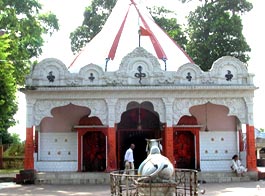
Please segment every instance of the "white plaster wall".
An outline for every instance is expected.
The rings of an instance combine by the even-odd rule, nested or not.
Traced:
[[[209,132],[200,132],[200,145],[201,143],[200,150],[200,161],[201,171],[231,171],[230,167],[232,158],[233,155],[238,153],[237,131],[211,131]]]
[[[78,163],[77,161],[34,161],[34,168],[39,172],[60,172],[73,171],[77,171],[78,169]],[[35,160],[36,160],[37,154],[36,153],[34,154]]]
[[[67,132],[61,133],[39,133],[39,152],[34,154],[34,161],[36,171],[77,171],[77,132]]]
[[[77,159],[77,133],[75,132],[70,132],[56,133],[52,132],[54,133],[40,133],[39,136],[39,151],[38,160],[43,161],[47,160],[52,161],[76,161]]]

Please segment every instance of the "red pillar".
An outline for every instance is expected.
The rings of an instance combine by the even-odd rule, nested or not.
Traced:
[[[199,128],[195,128],[194,131],[194,133],[196,137],[196,142],[195,140],[196,144],[196,169],[199,170],[200,170],[200,131],[199,133],[200,129]]]
[[[24,167],[25,171],[27,169],[34,169],[34,150],[33,133],[33,127],[29,128],[26,128],[26,135],[25,150]]]
[[[174,164],[174,160],[173,145],[173,127],[167,127],[165,128],[164,141],[164,152],[166,157],[170,160],[172,164]]]
[[[82,162],[81,158],[82,154],[81,156],[82,148],[81,150],[82,146],[82,133],[81,135],[80,131],[77,131],[77,136],[78,134],[77,138],[78,142],[78,171],[81,172],[82,168],[81,166]]]
[[[247,159],[246,161],[248,170],[253,171],[257,171],[257,164],[255,152],[255,137],[254,126],[246,125],[246,132],[247,148]]]
[[[107,140],[108,146],[107,144],[108,148],[107,158],[108,156],[107,163],[107,167],[106,171],[112,171],[117,169],[117,165],[116,150],[116,131],[115,127],[109,127],[107,133],[108,131],[108,142]]]

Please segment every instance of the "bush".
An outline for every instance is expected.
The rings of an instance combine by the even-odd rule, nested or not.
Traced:
[[[3,169],[23,169],[24,165],[24,157],[22,156],[16,156],[14,157],[3,157]]]
[[[17,156],[23,156],[24,154],[24,150],[25,148],[24,145],[25,147],[24,143],[14,143],[12,144],[6,149],[4,153],[4,157]]]

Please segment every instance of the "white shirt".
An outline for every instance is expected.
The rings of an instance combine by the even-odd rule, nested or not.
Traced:
[[[130,147],[126,152],[124,157],[124,161],[134,162],[133,153],[133,151]]]

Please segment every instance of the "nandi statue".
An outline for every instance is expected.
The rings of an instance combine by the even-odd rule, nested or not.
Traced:
[[[153,183],[154,182],[160,182],[172,180],[171,179],[174,173],[174,168],[172,164],[167,157],[163,156],[161,153],[162,149],[162,145],[160,144],[161,138],[159,139],[146,139],[147,143],[146,149],[148,153],[147,157],[140,165],[138,169],[138,175],[143,176],[147,176],[151,177]]]

